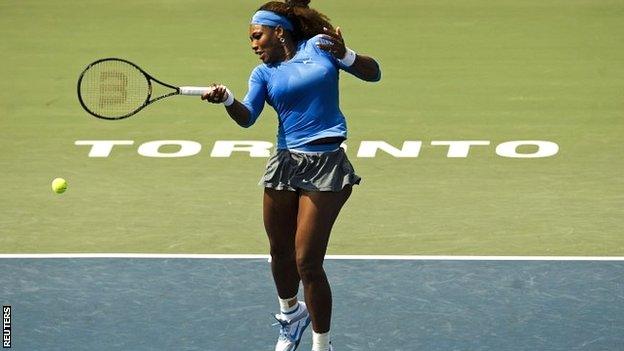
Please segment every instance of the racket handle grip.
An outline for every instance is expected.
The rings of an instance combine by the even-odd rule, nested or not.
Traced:
[[[180,95],[199,96],[200,96],[209,91],[213,89],[214,88],[209,87],[205,87],[187,86],[181,86],[183,87],[179,87]]]

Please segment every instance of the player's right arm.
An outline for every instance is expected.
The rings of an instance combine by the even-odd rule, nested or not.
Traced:
[[[249,125],[250,117],[250,111],[242,103],[235,99],[233,101],[230,105],[225,106],[227,112],[230,117],[238,124],[245,127]],[[213,103],[225,103],[228,98],[228,90],[226,86],[219,84],[214,84],[210,87],[214,87],[210,91],[202,95],[200,99]]]
[[[229,106],[226,106],[226,110],[231,118],[239,125],[243,127],[247,127],[251,126],[250,119],[251,119],[251,115],[249,111],[245,105],[235,99],[233,104]]]
[[[226,110],[231,118],[240,126],[247,128],[254,124],[263,109],[266,96],[266,86],[260,69],[256,68],[252,73],[249,82],[249,89],[243,101],[241,102],[233,98],[231,104],[226,103],[229,97],[230,91],[223,85],[213,85],[214,89],[202,95],[202,100],[206,100],[213,103],[225,103]]]

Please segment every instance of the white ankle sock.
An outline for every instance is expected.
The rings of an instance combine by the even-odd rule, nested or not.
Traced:
[[[312,351],[329,351],[330,343],[330,333],[329,331],[325,333],[320,334],[313,331],[313,338]]]
[[[284,299],[279,298],[280,310],[282,314],[288,314],[294,312],[298,307],[298,303],[293,304],[295,305],[290,306],[291,302],[293,301],[297,302],[297,296],[293,296],[295,297]]]

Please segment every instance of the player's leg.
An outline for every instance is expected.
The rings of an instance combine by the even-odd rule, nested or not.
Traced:
[[[330,328],[332,301],[331,290],[323,267],[323,263],[332,227],[342,207],[350,196],[352,189],[350,185],[339,192],[309,192],[303,191],[299,199],[298,223],[295,243],[297,267],[303,284],[305,297],[315,333],[327,333]]]
[[[299,196],[296,192],[284,190],[276,190],[269,188],[265,188],[263,202],[263,216],[265,229],[267,233],[270,245],[271,263],[272,272],[278,294],[281,299],[286,299],[297,295],[300,279],[296,265],[295,254],[295,237],[297,226],[297,219]]]
[[[280,300],[280,313],[275,315],[280,326],[280,333],[275,347],[275,351],[292,351],[296,349],[306,328],[310,322],[309,314],[304,303],[298,302],[296,297],[300,281],[295,258],[295,239],[297,223],[298,201],[299,196],[296,192],[284,190],[278,191],[265,187],[263,206],[265,227],[269,238],[271,250],[271,265],[274,279]]]

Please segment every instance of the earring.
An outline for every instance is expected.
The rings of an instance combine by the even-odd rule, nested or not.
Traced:
[[[285,43],[285,39],[282,37],[279,38],[280,43],[283,43],[281,44]]]

